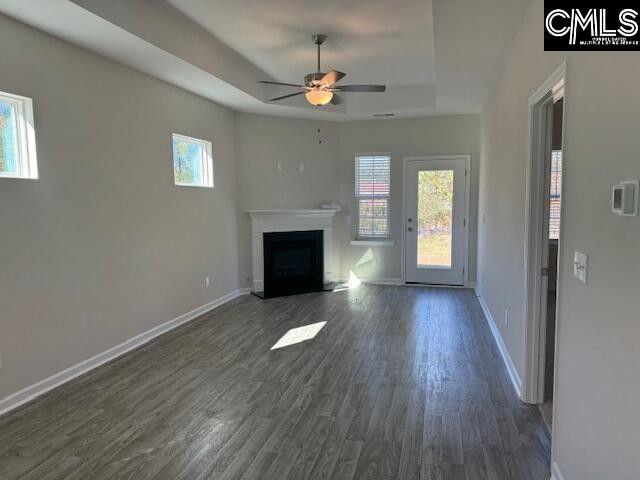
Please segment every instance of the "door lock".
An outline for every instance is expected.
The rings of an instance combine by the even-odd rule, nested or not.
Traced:
[[[411,226],[410,226],[406,229],[410,232],[414,231],[413,230]]]
[[[545,267],[543,267],[541,271],[541,275],[544,276],[548,276],[549,274],[549,268]]]

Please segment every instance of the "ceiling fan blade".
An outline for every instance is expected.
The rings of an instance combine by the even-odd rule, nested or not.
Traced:
[[[319,81],[322,83],[330,86],[333,85],[341,79],[346,76],[346,74],[335,70],[331,70],[330,72],[326,73],[322,79]]]
[[[336,91],[347,92],[383,92],[387,89],[385,85],[343,85],[339,86],[335,86],[334,88]]]
[[[275,85],[286,86],[297,87],[302,88],[303,86],[302,85],[286,83],[270,81],[260,81],[257,83]]]
[[[334,94],[330,103],[334,105],[338,105],[342,103],[343,103],[344,100],[343,97],[341,97],[334,93]]]
[[[303,94],[304,93],[306,92],[302,91],[301,92],[297,92],[295,93],[282,96],[274,98],[269,100],[271,102],[280,100],[291,97]]]

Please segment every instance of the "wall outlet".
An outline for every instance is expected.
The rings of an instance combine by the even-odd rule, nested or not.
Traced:
[[[509,325],[509,313],[508,309],[505,309],[504,318],[504,324],[507,328]]]
[[[284,162],[281,160],[277,160],[276,163],[276,170],[280,172],[282,172],[284,169]]]
[[[299,165],[299,172],[302,173],[305,171],[305,166],[304,162],[300,162]]]
[[[204,284],[205,288],[210,288],[211,284],[210,277],[208,276],[206,276],[204,280]]]

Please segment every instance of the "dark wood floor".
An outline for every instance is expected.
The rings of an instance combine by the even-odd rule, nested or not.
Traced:
[[[490,479],[549,480],[549,439],[537,409],[518,402],[473,291],[411,287],[366,286],[337,293],[313,294],[264,301],[247,295],[77,380],[0,419],[0,477],[4,480],[99,479],[388,479]],[[291,328],[324,321],[328,322],[313,340],[274,350],[269,349]]]

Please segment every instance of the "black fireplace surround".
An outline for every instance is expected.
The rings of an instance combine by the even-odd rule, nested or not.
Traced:
[[[319,291],[323,290],[324,265],[323,250],[323,231],[319,230],[309,231],[273,232],[263,233],[264,271],[264,298],[270,298],[274,297]]]

